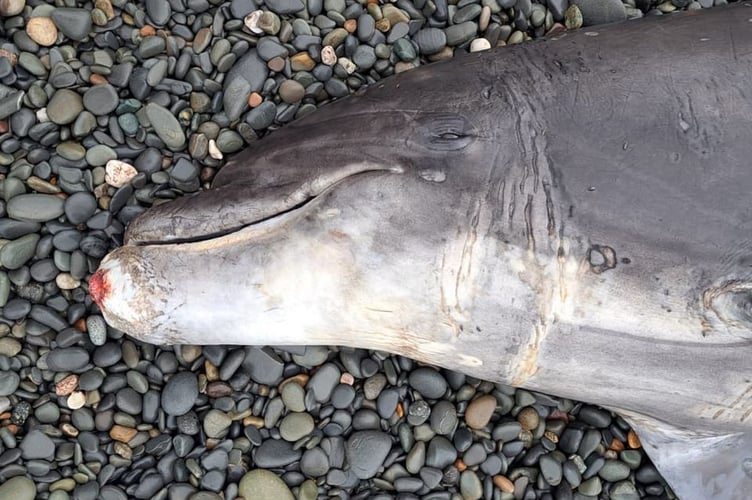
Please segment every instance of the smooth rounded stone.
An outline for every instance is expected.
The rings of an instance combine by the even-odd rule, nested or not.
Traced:
[[[583,406],[577,416],[578,420],[582,421],[597,428],[606,428],[611,424],[612,418],[609,412],[593,406]]]
[[[120,345],[116,342],[113,341],[100,346],[95,349],[92,358],[93,363],[98,367],[103,368],[112,366],[119,362],[122,358],[122,351]]]
[[[281,397],[284,404],[287,409],[294,412],[300,412],[305,411],[305,391],[303,387],[294,382],[289,382],[284,385],[281,391]]]
[[[590,430],[586,431],[581,442],[577,452],[583,459],[587,459],[592,453],[596,451],[602,440],[602,437],[600,432],[591,428]]]
[[[91,11],[81,8],[57,8],[52,11],[50,16],[60,32],[62,32],[65,36],[74,40],[79,41],[86,39],[91,31],[92,26]]]
[[[345,384],[339,384],[332,393],[331,398],[331,402],[334,407],[338,409],[347,409],[356,397],[356,391],[352,386]]]
[[[319,447],[315,447],[304,452],[300,461],[300,471],[307,476],[314,478],[326,475],[329,470],[329,459],[326,453]]]
[[[428,445],[428,449],[426,455],[426,466],[439,469],[443,469],[454,462],[457,458],[457,451],[450,441],[443,436],[436,436],[431,439]]]
[[[475,443],[467,449],[463,455],[463,460],[467,466],[471,467],[479,465],[485,461],[487,457],[487,453],[482,443]]]
[[[389,388],[382,391],[377,398],[377,410],[381,418],[387,419],[390,418],[395,411],[400,399],[399,391],[395,388]]]
[[[444,33],[446,37],[446,45],[452,47],[461,45],[473,39],[477,33],[477,24],[470,21],[452,25],[444,29]]]
[[[389,435],[378,431],[367,430],[354,432],[347,441],[346,450],[346,455],[350,470],[357,478],[363,480],[373,478],[381,467],[392,446],[392,441]]]
[[[460,490],[463,500],[477,500],[483,497],[483,487],[479,478],[475,472],[471,470],[465,470],[460,476]]]
[[[638,450],[624,450],[619,453],[619,457],[624,463],[628,465],[630,469],[635,470],[639,468],[642,462],[642,453]]]
[[[218,148],[222,153],[231,154],[241,150],[243,148],[244,144],[242,137],[238,133],[233,130],[222,130],[217,137],[216,144]]]
[[[602,489],[602,484],[600,478],[596,476],[584,481],[578,486],[577,491],[582,495],[589,497],[597,497],[601,493]]]
[[[629,477],[631,470],[629,466],[623,462],[616,460],[607,460],[603,466],[598,472],[598,476],[604,480],[610,482],[615,482],[623,480]]]
[[[640,500],[640,495],[635,486],[631,481],[626,480],[618,482],[611,488],[609,493],[611,500]]]
[[[246,348],[246,356],[243,365],[247,370],[252,380],[258,383],[268,385],[275,385],[279,382],[283,375],[284,363],[271,348],[266,347],[262,348],[256,347]]]
[[[57,348],[50,351],[47,356],[46,361],[50,370],[61,372],[76,371],[81,369],[88,365],[90,359],[89,354],[84,348],[78,347],[68,347],[64,348]]]
[[[467,407],[465,415],[465,421],[470,428],[477,429],[481,429],[488,425],[497,405],[497,400],[493,395],[487,394],[474,399]]]
[[[306,436],[312,432],[314,428],[314,421],[310,414],[304,413],[290,413],[282,419],[279,425],[280,436],[287,441],[294,442]]]
[[[420,425],[427,421],[431,413],[431,409],[428,403],[423,400],[418,400],[409,405],[407,419],[408,423],[414,426]]]
[[[289,488],[282,479],[272,472],[264,469],[255,469],[248,472],[240,479],[238,487],[238,494],[246,499],[263,499],[286,500],[295,500],[294,496]]]
[[[60,409],[55,403],[51,402],[47,402],[36,408],[34,412],[35,417],[43,424],[50,424],[54,423],[58,421],[60,417]]]
[[[565,429],[561,435],[559,441],[559,448],[567,454],[572,454],[577,453],[585,433],[583,429],[569,426]]]
[[[77,92],[67,89],[59,89],[53,95],[46,106],[47,116],[50,121],[58,125],[66,125],[72,123],[84,109],[82,97]]]
[[[400,60],[405,61],[410,61],[414,60],[417,56],[417,52],[413,44],[409,40],[404,38],[399,38],[401,39],[396,40],[393,46],[394,52]]]
[[[114,111],[119,102],[117,90],[111,84],[99,84],[91,87],[83,94],[83,104],[86,110],[97,116],[102,116],[107,115]]]
[[[438,435],[449,435],[454,431],[458,423],[457,412],[455,406],[451,402],[442,400],[435,404],[432,409],[430,419],[430,426]]]
[[[369,400],[375,400],[387,384],[387,380],[385,376],[381,373],[377,373],[367,379],[363,385],[363,390],[365,398]]]
[[[164,26],[168,21],[172,13],[170,3],[162,0],[146,0],[145,3],[146,12],[149,18],[158,26]]]
[[[22,344],[17,340],[9,337],[0,338],[0,354],[11,358],[15,356],[20,352],[22,348]]]
[[[116,393],[116,404],[119,409],[124,412],[131,415],[138,415],[142,412],[143,402],[141,395],[131,388],[127,387],[120,390]]]
[[[338,367],[330,362],[321,366],[317,372],[312,376],[307,385],[307,389],[311,391],[316,402],[323,403],[329,400],[332,392],[339,382],[341,373]]]
[[[458,24],[474,20],[481,14],[482,6],[476,3],[473,3],[458,9],[452,19],[454,24]]]
[[[34,500],[36,497],[37,489],[35,483],[30,479],[24,476],[17,476],[5,480],[0,486],[0,498],[16,500]],[[1,5],[6,2],[0,2]]]
[[[167,109],[155,103],[148,103],[145,108],[146,115],[155,132],[168,148],[174,151],[180,150],[185,146],[186,142],[185,134],[180,124],[175,116]]]
[[[620,22],[626,20],[626,12],[624,4],[621,0],[571,0],[571,4],[576,5],[582,14],[583,22],[583,26],[589,26],[616,22]]]
[[[196,374],[188,371],[183,371],[174,375],[168,380],[163,389],[161,396],[161,402],[162,408],[168,415],[179,416],[183,415],[190,411],[199,394],[198,381]]]
[[[426,454],[426,447],[425,442],[419,441],[414,444],[407,455],[405,461],[405,469],[412,474],[417,474],[422,469],[425,464]]]
[[[74,161],[78,161],[84,158],[86,153],[86,149],[80,144],[73,142],[65,142],[57,145],[55,150],[59,155],[68,160]]]
[[[290,103],[298,102],[303,99],[305,92],[305,88],[298,82],[294,80],[284,80],[278,90],[280,98],[285,102]]]
[[[10,371],[0,371],[0,396],[9,396],[15,393],[20,383],[20,376],[16,372]]]
[[[260,91],[268,75],[268,68],[265,60],[259,57],[256,50],[250,50],[239,58],[227,74],[223,84],[223,106],[229,120],[233,121],[238,119],[248,106],[248,98],[252,92]]]
[[[446,381],[438,371],[434,369],[425,367],[415,369],[411,372],[408,378],[408,384],[425,398],[430,399],[437,399],[443,396],[446,391],[447,387]]]
[[[55,451],[55,444],[49,437],[40,430],[35,429],[30,431],[24,436],[19,445],[22,453],[22,457],[27,460],[40,459],[45,460],[49,460],[53,458]]]
[[[220,410],[212,409],[204,416],[203,425],[204,432],[206,433],[207,437],[213,438],[217,438],[221,437],[225,434],[232,423],[232,421],[226,413]]]
[[[302,455],[301,450],[293,448],[293,444],[280,439],[267,439],[259,446],[255,450],[253,457],[256,465],[263,468],[277,468],[284,467],[299,460]]]
[[[26,4],[26,0],[3,0],[0,4],[0,14],[4,17],[10,17],[15,16],[22,13]]]
[[[352,60],[361,71],[365,71],[371,69],[377,60],[374,50],[374,48],[368,45],[359,45],[353,54]]]
[[[0,250],[0,262],[7,270],[15,270],[20,268],[33,257],[38,242],[40,238],[38,234],[28,234],[7,243]]]
[[[64,213],[64,200],[53,195],[43,194],[21,194],[12,198],[7,204],[6,209],[9,216],[15,219],[27,222],[46,222],[55,219]]]
[[[87,221],[96,212],[97,206],[96,198],[88,192],[77,192],[68,197],[64,203],[64,212],[68,221],[72,224],[77,225]]]
[[[539,462],[539,466],[542,474],[547,483],[552,486],[556,486],[561,483],[563,471],[561,463],[550,455],[547,454],[540,457]]]
[[[432,55],[438,53],[441,49],[447,45],[447,37],[445,32],[440,29],[431,27],[422,29],[413,35],[413,39],[418,46],[421,54],[426,55]]]

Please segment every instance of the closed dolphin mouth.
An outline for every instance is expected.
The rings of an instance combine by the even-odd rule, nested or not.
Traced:
[[[316,200],[343,182],[357,176],[375,172],[404,173],[403,166],[387,166],[373,162],[358,162],[338,169],[323,173],[301,183],[291,184],[261,189],[247,184],[229,185],[201,192],[195,195],[178,199],[151,209],[131,222],[126,232],[124,244],[142,246],[200,242],[224,236],[251,226],[263,226],[268,230],[283,223],[303,211]]]

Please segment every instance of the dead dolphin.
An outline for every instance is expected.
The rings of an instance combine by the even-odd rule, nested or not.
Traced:
[[[644,20],[561,35],[557,39],[467,55],[402,74],[324,108],[256,143],[219,172],[212,190],[156,207],[130,225],[124,246],[108,256],[90,282],[91,293],[111,325],[150,343],[335,344],[386,350],[482,378],[603,405],[627,417],[637,429],[650,456],[682,499],[747,499],[752,488],[752,169],[752,8],[746,4],[702,13]]]

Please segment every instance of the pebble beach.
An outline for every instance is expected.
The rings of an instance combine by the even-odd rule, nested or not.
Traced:
[[[726,0],[367,0],[55,0],[0,0],[0,500],[266,500],[365,499],[389,500],[675,499],[644,451],[637,435],[623,419],[593,405],[487,382],[383,352],[331,347],[156,346],[139,342],[108,326],[88,294],[88,279],[108,252],[121,244],[127,222],[151,207],[206,188],[228,158],[293,120],[389,76],[464,53],[527,42],[550,33],[724,4]]]

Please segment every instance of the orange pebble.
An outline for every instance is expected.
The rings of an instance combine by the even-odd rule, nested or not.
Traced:
[[[510,479],[505,476],[501,475],[497,475],[492,478],[493,483],[497,488],[503,492],[508,493],[514,493],[514,483]]]
[[[149,36],[153,36],[157,33],[156,32],[155,28],[149,25],[144,25],[140,30],[140,32],[141,36],[145,37]]]
[[[250,107],[254,108],[258,106],[263,102],[263,98],[260,94],[256,92],[252,92],[249,97],[248,99],[248,103]]]
[[[635,449],[641,448],[641,442],[637,434],[632,430],[631,429],[628,433],[627,438],[627,442],[630,448]]]
[[[352,33],[356,31],[357,27],[357,21],[354,19],[348,19],[344,24],[344,29],[350,33]]]

